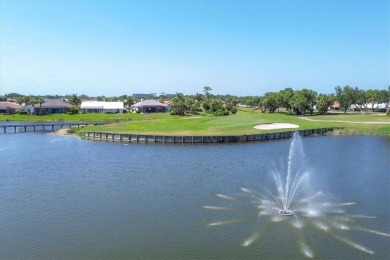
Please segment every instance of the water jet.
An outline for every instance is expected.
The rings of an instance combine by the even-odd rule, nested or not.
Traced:
[[[291,232],[296,238],[296,246],[304,257],[313,258],[315,254],[307,235],[314,232],[338,241],[346,246],[367,254],[372,255],[374,251],[350,239],[343,233],[358,231],[386,237],[390,237],[389,233],[362,227],[357,224],[359,219],[365,219],[376,218],[372,216],[348,214],[345,208],[357,204],[353,202],[334,202],[328,194],[316,190],[311,184],[310,175],[315,173],[307,167],[301,138],[298,132],[294,132],[290,143],[287,160],[268,173],[269,179],[259,191],[251,188],[241,187],[240,193],[234,196],[217,193],[217,197],[226,201],[229,205],[209,206],[204,206],[205,209],[211,209],[221,211],[248,211],[247,215],[209,223],[208,226],[219,226],[248,221],[252,216],[256,224],[255,231],[243,241],[242,246],[247,247],[261,241],[267,234],[272,232],[272,228],[280,223],[284,223],[293,228],[285,230]],[[255,212],[254,216],[249,212]]]
[[[285,216],[292,216],[293,214],[293,212],[289,210],[279,210],[279,213]]]

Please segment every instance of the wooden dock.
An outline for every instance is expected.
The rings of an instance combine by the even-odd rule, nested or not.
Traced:
[[[71,129],[72,127],[76,127],[78,128],[89,125],[98,125],[107,124],[105,123],[37,123],[30,123],[26,124],[14,124],[0,125],[0,129],[3,128],[3,131],[0,131],[0,133],[9,133],[30,132],[52,132],[63,128],[67,128]]]

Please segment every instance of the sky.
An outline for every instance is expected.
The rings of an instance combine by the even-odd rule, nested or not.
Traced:
[[[178,93],[191,94],[202,93],[204,86],[210,86],[213,94],[228,94],[240,96],[254,96],[290,87],[295,90],[309,88],[321,93],[334,93],[334,87],[348,85],[362,89],[387,89],[390,83],[390,0],[384,0],[223,0],[138,0],[0,0],[0,95],[16,92],[25,95],[48,95],[85,94],[91,96],[111,96],[130,95],[134,93]]]

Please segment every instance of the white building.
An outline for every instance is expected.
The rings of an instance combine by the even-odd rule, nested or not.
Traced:
[[[102,113],[117,113],[122,114],[124,109],[124,103],[122,102],[114,102],[94,101],[85,101],[87,102],[82,102],[80,107],[83,112]]]

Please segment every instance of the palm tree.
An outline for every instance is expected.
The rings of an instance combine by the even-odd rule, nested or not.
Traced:
[[[188,111],[192,114],[194,114],[195,110],[194,112],[194,108],[195,100],[191,97],[185,97],[186,111]]]
[[[35,102],[38,103],[39,103],[40,106],[39,111],[39,115],[42,115],[42,109],[41,106],[42,108],[42,103],[46,102],[44,101],[46,100],[42,97],[37,97]]]
[[[78,94],[72,94],[72,96],[70,98],[69,103],[74,106],[79,106],[81,103],[81,98],[76,95]]]
[[[131,107],[131,105],[135,104],[137,100],[133,97],[132,96],[128,96],[128,97],[124,99],[124,105],[127,107]]]
[[[206,100],[209,101],[210,93],[211,89],[212,91],[211,87],[207,86],[206,85],[203,89],[205,94]]]
[[[186,103],[185,96],[181,93],[176,93],[176,96],[172,98],[171,109],[171,114],[175,115],[179,115],[181,116],[185,115],[186,109]]]

